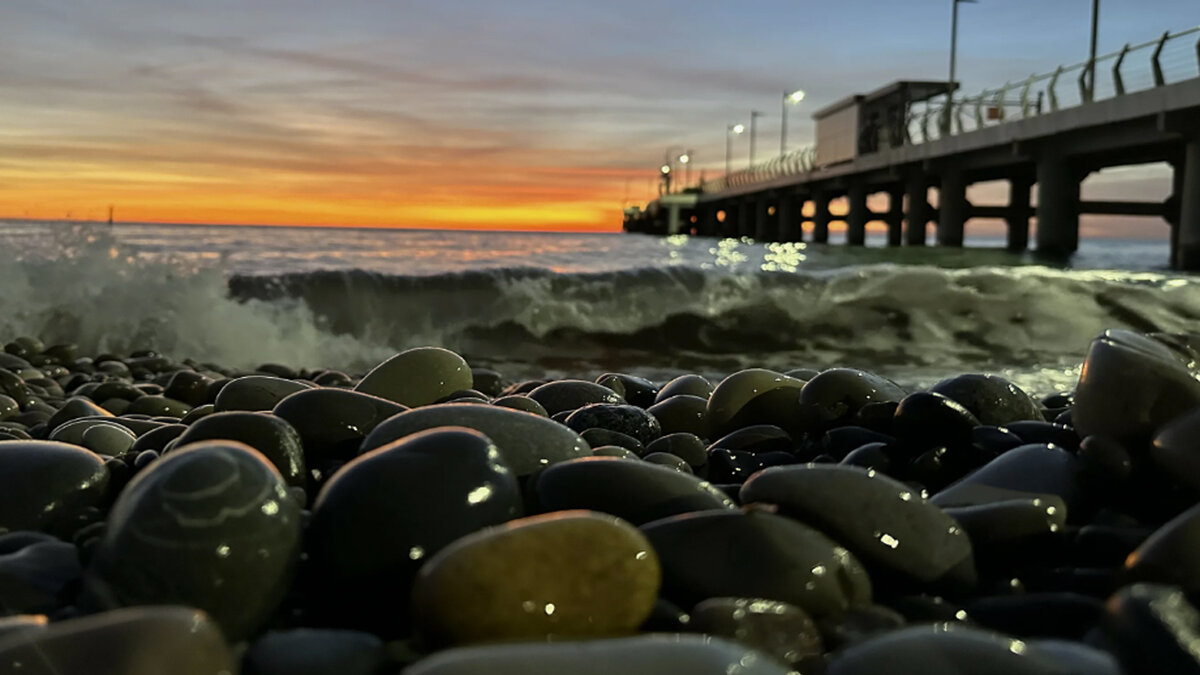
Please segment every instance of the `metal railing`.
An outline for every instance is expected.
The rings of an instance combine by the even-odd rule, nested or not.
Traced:
[[[1068,66],[1060,66],[1053,71],[985,90],[976,95],[951,101],[947,110],[947,102],[927,102],[919,109],[911,110],[904,129],[907,144],[913,145],[942,139],[1044,114],[1200,77],[1200,40],[1184,39],[1200,33],[1199,26],[1174,33],[1166,32],[1160,38],[1136,45],[1126,44],[1121,50]],[[716,192],[819,170],[815,146],[808,146],[783,156],[703,182],[700,187],[704,192]],[[1090,72],[1095,73],[1095,83],[1088,82]]]

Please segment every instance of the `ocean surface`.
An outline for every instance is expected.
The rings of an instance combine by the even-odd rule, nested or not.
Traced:
[[[267,362],[360,372],[396,351],[424,344],[457,350],[474,365],[496,368],[510,379],[550,376],[593,377],[604,371],[625,371],[661,380],[689,371],[715,378],[751,365],[779,369],[851,366],[874,370],[913,388],[962,371],[1004,373],[1036,395],[1073,387],[1090,339],[1110,326],[1163,331],[1200,331],[1200,278],[1167,271],[1167,242],[1086,239],[1070,263],[1055,265],[999,250],[1000,240],[969,240],[967,249],[887,249],[874,237],[866,248],[637,235],[64,223],[0,221],[0,338],[25,334],[78,343],[87,353],[153,348],[170,355],[244,368]]]

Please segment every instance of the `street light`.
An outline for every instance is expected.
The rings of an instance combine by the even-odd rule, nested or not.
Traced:
[[[731,156],[732,140],[734,136],[742,134],[745,130],[745,126],[739,123],[728,125],[727,129],[726,140],[725,167],[725,173],[727,177],[731,172]]]
[[[751,111],[750,138],[749,163],[751,170],[754,165],[756,142],[756,129],[757,125],[756,121],[758,117],[765,116],[765,113],[754,110]]]
[[[805,93],[802,89],[789,92],[783,91],[781,118],[781,125],[780,156],[786,155],[787,130],[788,108],[789,104],[797,104],[805,99]]]
[[[669,163],[664,163],[660,168],[660,173],[661,173],[664,185],[664,193],[669,195],[670,191],[671,173],[672,169]]]
[[[952,0],[952,19],[949,79],[946,104],[942,122],[942,134],[949,134],[953,93],[955,88],[957,32],[958,22],[958,5],[962,2],[976,3],[978,0]]]
[[[690,169],[690,165],[692,158],[693,151],[687,150],[676,159],[684,166],[685,172],[684,184],[685,188],[691,184]]]

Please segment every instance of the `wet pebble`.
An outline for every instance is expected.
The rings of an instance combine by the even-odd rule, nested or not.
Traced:
[[[618,432],[634,438],[644,445],[658,438],[662,433],[661,425],[654,416],[641,408],[633,405],[595,403],[576,408],[565,420],[566,426],[578,432],[596,428]]]
[[[452,351],[435,347],[418,347],[401,352],[379,364],[363,377],[356,386],[355,390],[392,401],[407,407],[423,406],[439,401],[454,391],[470,389],[473,385],[473,376],[470,368],[464,359]]]
[[[539,386],[528,393],[528,397],[536,401],[552,416],[562,412],[574,411],[590,404],[610,404],[619,405],[626,402],[619,394],[608,387],[588,381],[567,379],[549,382]]]
[[[78,446],[52,441],[28,440],[0,441],[0,528],[7,530],[32,530],[69,535],[79,524],[78,518],[88,509],[101,504],[106,494],[108,473],[103,460],[96,454]]]
[[[312,385],[297,381],[262,375],[252,375],[237,378],[226,383],[219,391],[214,400],[214,408],[216,412],[229,411],[270,411],[284,398],[298,391],[312,388]]]
[[[231,411],[211,414],[195,422],[180,435],[175,443],[175,448],[201,441],[222,439],[241,442],[258,451],[276,468],[288,484],[303,487],[307,484],[305,453],[299,434],[287,421],[273,414],[258,412]]]

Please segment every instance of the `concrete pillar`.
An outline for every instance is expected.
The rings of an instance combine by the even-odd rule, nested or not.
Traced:
[[[1026,174],[1009,178],[1010,186],[1009,213],[1006,217],[1007,229],[1007,249],[1014,252],[1027,250],[1029,242],[1029,211],[1031,199],[1032,178]]]
[[[904,213],[903,207],[904,195],[904,189],[902,185],[889,186],[888,192],[889,198],[889,209],[886,216],[887,232],[887,243],[889,247],[902,245],[902,229]]]
[[[755,225],[753,203],[747,199],[740,199],[737,203],[736,209],[738,213],[737,220],[737,227],[733,235],[735,237],[748,237],[753,235]]]
[[[870,218],[870,213],[866,202],[867,192],[866,184],[856,180],[850,187],[848,193],[849,208],[847,216],[847,244],[853,246],[863,246],[865,242],[865,231],[866,225]]]
[[[1178,238],[1175,261],[1178,269],[1189,271],[1200,271],[1200,136],[1188,140],[1186,144],[1182,171],[1180,195],[1180,213],[1179,224],[1177,228]]]
[[[939,193],[939,214],[937,226],[937,243],[943,246],[962,247],[964,239],[964,227],[967,216],[966,181],[961,171],[950,170],[943,173]]]
[[[905,187],[907,206],[905,214],[905,244],[911,246],[922,246],[926,244],[926,227],[929,220],[931,209],[927,199],[928,180],[924,173],[914,173],[908,177]]]
[[[667,232],[668,235],[678,234],[681,228],[680,211],[680,205],[672,203],[668,205]]]
[[[696,225],[698,235],[710,237],[717,235],[717,227],[719,224],[716,219],[718,207],[712,204],[705,204],[699,206],[697,211],[698,221]]]
[[[801,212],[802,201],[795,195],[785,193],[780,195],[776,207],[776,215],[778,240],[782,242],[797,242],[802,240]]]
[[[754,218],[755,224],[752,236],[757,242],[769,242],[775,239],[769,211],[772,201],[769,197],[764,195],[758,198],[754,205]]]
[[[813,243],[827,243],[829,238],[829,225],[831,218],[829,207],[830,198],[828,193],[824,192],[815,192],[813,195],[814,211],[813,220]]]
[[[1042,157],[1037,164],[1038,204],[1036,212],[1037,222],[1036,242],[1038,253],[1056,256],[1066,256],[1074,252],[1078,246],[1080,181],[1068,162],[1058,157]]]

